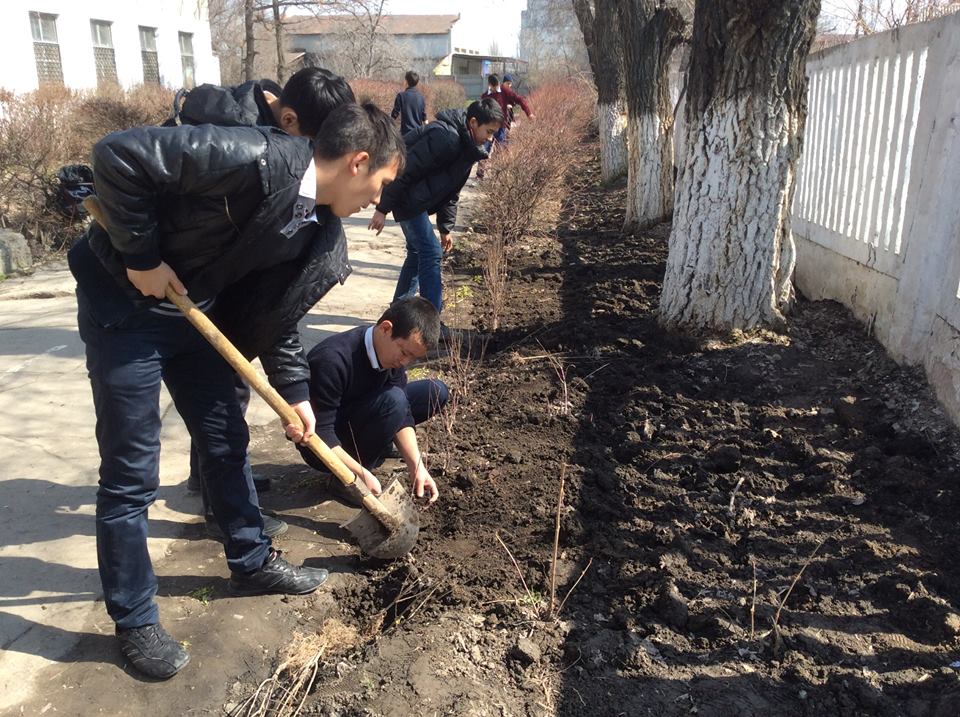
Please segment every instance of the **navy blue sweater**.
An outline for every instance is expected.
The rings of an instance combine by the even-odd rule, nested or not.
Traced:
[[[403,92],[397,94],[391,116],[394,120],[399,117],[401,121],[401,134],[405,134],[423,125],[426,121],[425,100],[422,94],[413,88],[409,88]]]
[[[406,387],[407,381],[406,371],[402,368],[397,369],[377,370],[372,367],[366,350],[364,335],[368,327],[362,326],[329,337],[310,350],[307,357],[310,368],[310,398],[316,417],[316,433],[328,446],[333,447],[342,444],[336,433],[337,415],[339,410],[386,386]],[[415,422],[408,407],[402,427],[415,427]]]

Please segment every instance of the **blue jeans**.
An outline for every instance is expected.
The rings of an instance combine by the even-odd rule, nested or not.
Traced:
[[[404,388],[393,386],[383,388],[353,403],[341,406],[337,414],[335,430],[344,450],[352,456],[368,470],[372,470],[381,465],[395,436],[411,416],[415,425],[422,423],[437,414],[448,403],[449,395],[447,385],[436,379],[425,379],[408,383]],[[318,470],[327,471],[326,466],[308,449],[298,446],[305,461]]]
[[[442,249],[428,214],[425,212],[411,219],[398,222],[406,240],[407,254],[401,269],[393,301],[415,295],[418,291],[422,297],[428,300],[440,311],[442,307],[442,290],[441,269]]]
[[[206,479],[213,512],[226,537],[225,551],[231,571],[248,572],[261,568],[270,550],[270,540],[263,535],[261,517],[252,480],[243,472],[249,434],[237,399],[232,369],[184,318],[140,311],[109,328],[97,323],[83,294],[78,290],[78,327],[86,347],[87,367],[92,387],[96,417],[96,434],[101,459],[96,514],[98,564],[108,612],[120,629],[158,623],[157,584],[147,549],[147,512],[158,490],[161,418],[158,404],[162,379],[200,452],[200,465]]]

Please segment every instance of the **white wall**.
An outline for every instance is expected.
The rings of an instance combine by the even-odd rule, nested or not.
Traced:
[[[839,300],[864,321],[897,360],[923,366],[933,389],[956,422],[960,423],[960,136],[960,14],[866,38],[813,55],[808,63],[810,90],[805,145],[793,210],[793,231],[798,244],[797,285],[808,298]]]
[[[182,87],[183,78],[178,32],[192,32],[196,80],[197,84],[205,82],[219,83],[219,61],[212,53],[206,0],[152,0],[148,3],[129,0],[3,0],[0,4],[0,88],[21,92],[37,89],[38,84],[29,16],[30,11],[57,15],[57,30],[65,85],[74,89],[92,89],[97,85],[90,25],[92,19],[113,22],[112,31],[119,82],[126,87],[144,82],[138,26],[157,27],[157,48],[161,82],[172,87]]]

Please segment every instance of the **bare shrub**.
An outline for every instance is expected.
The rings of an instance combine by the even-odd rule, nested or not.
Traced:
[[[0,93],[0,223],[15,228],[27,237],[36,253],[60,247],[73,229],[71,223],[56,211],[53,201],[58,189],[56,176],[60,167],[67,164],[88,162],[92,145],[108,132],[146,124],[156,124],[170,115],[172,99],[171,90],[150,86],[144,86],[125,91],[118,89],[96,93],[82,93],[55,86],[48,86],[23,95]]]
[[[403,87],[402,83],[365,79],[353,79],[349,83],[358,102],[372,102],[381,109],[388,113],[392,110],[395,97],[398,92],[402,91]]]
[[[530,104],[537,117],[535,121],[521,120],[511,132],[508,145],[495,148],[481,191],[481,197],[476,216],[481,217],[486,234],[483,271],[491,306],[488,322],[492,329],[498,328],[506,300],[507,277],[511,251],[531,229],[541,208],[548,206],[558,207],[565,193],[564,179],[590,157],[580,149],[580,143],[590,126],[594,116],[595,94],[587,83],[567,82],[543,86],[531,95]]]
[[[466,95],[462,86],[452,80],[431,80],[417,85],[417,90],[425,97],[427,118],[431,119],[441,110],[453,108],[463,108],[466,103]],[[406,86],[404,82],[390,82],[368,79],[354,79],[349,83],[358,101],[363,102],[370,101],[388,113],[392,110],[397,93],[402,92]]]

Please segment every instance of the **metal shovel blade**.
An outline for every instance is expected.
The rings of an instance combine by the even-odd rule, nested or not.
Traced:
[[[359,513],[343,526],[357,541],[362,551],[370,556],[381,559],[392,559],[401,557],[410,552],[415,544],[419,533],[419,515],[417,510],[401,481],[394,479],[378,498],[388,513],[397,518],[397,528],[389,532],[367,509],[361,509]]]

